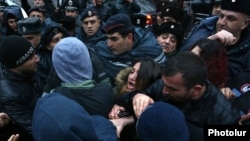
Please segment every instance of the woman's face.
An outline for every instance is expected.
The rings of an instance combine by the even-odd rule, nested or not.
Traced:
[[[163,52],[166,54],[173,52],[175,49],[176,51],[177,44],[177,40],[176,36],[170,33],[166,33],[162,34],[156,38],[158,42],[162,48]]]
[[[131,71],[128,77],[127,85],[127,89],[131,91],[135,90],[136,82],[137,78],[141,63],[139,62],[137,63],[133,66]]]

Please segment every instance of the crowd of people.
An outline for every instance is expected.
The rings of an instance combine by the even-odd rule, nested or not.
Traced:
[[[0,141],[79,141],[83,140],[94,141],[198,141],[204,140],[204,125],[250,125],[250,8],[250,0],[216,0],[214,7],[208,17],[190,25],[192,19],[183,4],[174,1],[162,0],[155,3],[156,16],[155,23],[149,26],[139,26],[133,22],[134,14],[139,13],[141,9],[135,0],[117,0],[107,5],[103,0],[84,1],[72,0],[64,0],[60,7],[55,6],[51,0],[34,0],[31,6],[27,0],[21,0],[21,6],[10,5],[0,0]],[[23,16],[22,8],[27,13],[27,17]]]

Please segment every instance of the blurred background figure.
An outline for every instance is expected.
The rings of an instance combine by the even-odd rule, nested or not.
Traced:
[[[108,13],[110,9],[110,7],[104,4],[104,1],[103,3],[104,0],[93,0],[93,5],[96,9],[98,12],[99,16],[103,23],[104,22],[109,18],[109,13]]]
[[[212,6],[211,15],[217,15],[217,17],[220,13],[220,6],[221,0],[212,0],[211,4]]]
[[[13,5],[9,6],[8,6],[4,8],[3,19],[3,25],[2,36],[15,35],[21,35],[18,32],[17,22],[25,17],[23,15],[20,7]]]
[[[132,16],[133,14],[138,13],[140,12],[141,8],[136,2],[137,1],[131,0],[118,0],[116,1],[112,4],[110,8],[109,15],[110,16],[120,13],[127,14],[128,16]]]

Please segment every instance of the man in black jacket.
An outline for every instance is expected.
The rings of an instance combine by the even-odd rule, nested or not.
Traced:
[[[1,42],[0,47],[1,74],[0,85],[0,107],[1,107],[0,111],[6,113],[12,122],[9,122],[9,124],[15,123],[10,126],[4,126],[7,128],[12,127],[9,129],[3,129],[3,131],[12,131],[14,132],[9,134],[13,134],[20,133],[20,141],[24,140],[27,141],[31,141],[33,140],[31,132],[31,128],[33,112],[37,99],[41,96],[41,91],[36,87],[36,83],[33,78],[33,76],[36,70],[37,62],[39,62],[39,59],[35,52],[34,48],[31,43],[27,40],[19,36],[12,35],[4,38]],[[6,137],[9,138],[9,136]]]

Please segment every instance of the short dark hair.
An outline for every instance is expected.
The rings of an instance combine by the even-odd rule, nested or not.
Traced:
[[[165,76],[173,76],[178,73],[182,73],[183,74],[182,77],[184,81],[185,86],[187,90],[198,84],[203,85],[207,82],[207,72],[206,67],[204,63],[200,57],[189,51],[183,51],[178,53],[167,61],[164,66],[163,68],[162,75]]]

